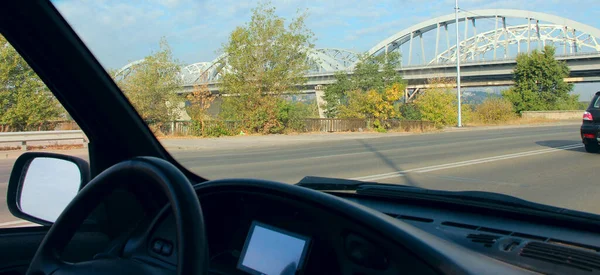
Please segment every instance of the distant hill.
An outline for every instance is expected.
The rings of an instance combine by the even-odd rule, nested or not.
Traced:
[[[499,97],[501,96],[497,93],[493,93],[480,91],[466,91],[462,92],[462,102],[463,104],[476,105],[482,104],[484,100],[489,97]]]

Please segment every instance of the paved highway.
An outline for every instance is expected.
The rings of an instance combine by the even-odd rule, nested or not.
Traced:
[[[229,147],[177,150],[172,150],[173,155],[185,166],[198,174],[210,179],[228,177],[254,177],[293,183],[308,175],[349,178],[381,182],[403,184],[435,189],[454,190],[479,190],[503,193],[542,203],[600,214],[597,202],[600,197],[600,154],[585,153],[579,139],[578,125],[528,127],[481,130],[458,130],[450,132],[415,135],[368,138],[347,138],[340,140],[316,140],[286,144],[279,142],[267,147],[263,144],[255,147]],[[0,160],[0,191],[4,195],[10,167],[14,159]],[[14,221],[3,205],[0,209],[0,224]]]

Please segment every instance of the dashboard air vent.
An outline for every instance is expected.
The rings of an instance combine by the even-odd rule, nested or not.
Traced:
[[[551,263],[570,267],[591,272],[595,270],[600,270],[600,255],[592,252],[588,252],[583,250],[563,247],[546,243],[534,242],[530,242],[519,252],[521,256],[535,259]]]
[[[475,229],[479,228],[478,226],[466,224],[453,222],[445,221],[447,222],[442,222],[442,225],[444,225],[448,226],[461,228],[468,229],[477,230]]]
[[[497,239],[501,237],[497,235],[483,234],[471,234],[467,235],[468,240],[469,239],[473,242],[477,243],[481,243],[486,247],[491,247],[497,240]]]
[[[384,214],[398,219],[414,221],[426,223],[431,223],[435,220],[429,218],[425,218],[421,217],[404,215],[400,215],[389,213],[385,213],[384,211]]]
[[[420,222],[429,223],[433,222],[433,219],[419,217],[411,216],[401,215],[397,217],[399,219],[415,221]]]

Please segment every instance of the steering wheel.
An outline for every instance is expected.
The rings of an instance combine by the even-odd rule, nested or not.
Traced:
[[[135,274],[159,274],[172,273],[172,271],[133,259],[118,258],[110,259],[98,259],[77,263],[66,263],[58,258],[79,227],[100,202],[116,189],[124,184],[131,184],[135,180],[144,180],[145,184],[153,185],[163,192],[168,199],[176,224],[177,241],[176,245],[178,258],[176,274],[182,275],[195,274],[206,274],[208,269],[208,250],[201,206],[191,183],[179,169],[167,161],[152,157],[139,157],[121,162],[107,169],[92,180],[82,189],[56,220],[41,243],[27,271],[27,275],[42,274],[64,275],[79,274],[108,274],[115,275],[122,274],[126,275]]]

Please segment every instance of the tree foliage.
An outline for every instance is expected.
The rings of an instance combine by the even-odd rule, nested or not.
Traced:
[[[132,72],[128,76],[117,83],[144,120],[155,125],[175,120],[183,110],[180,105],[182,100],[178,98],[176,93],[180,86],[182,81],[178,74],[180,67],[178,63],[174,58],[170,46],[164,37],[159,41],[159,50],[145,57],[144,61],[134,67]]]
[[[404,104],[401,104],[399,108],[400,113],[403,119],[410,120],[420,120],[422,119],[420,110],[419,110],[417,105],[413,103],[408,103]]]
[[[33,128],[47,121],[62,119],[66,119],[66,113],[60,104],[46,86],[25,61],[8,42],[4,37],[0,35],[0,123],[9,125],[13,130],[20,131]]]
[[[577,106],[578,96],[569,94],[573,88],[573,84],[564,82],[564,78],[568,77],[570,71],[566,63],[555,59],[555,48],[548,45],[541,51],[535,50],[529,54],[521,54],[517,56],[517,63],[514,69],[514,86],[508,90],[503,92],[503,97],[510,101],[514,105],[517,112],[525,111],[548,110],[552,110],[568,108],[573,108]]]
[[[327,117],[337,117],[340,113],[340,107],[349,103],[350,95],[357,96],[357,92],[367,93],[371,91],[382,93],[394,84],[400,84],[404,83],[402,77],[394,70],[400,65],[400,55],[396,52],[392,52],[385,55],[380,55],[374,56],[364,55],[360,57],[359,61],[355,66],[350,76],[345,72],[337,72],[335,75],[336,82],[326,87],[323,98],[328,103],[324,106]],[[347,111],[347,108],[343,110]]]
[[[277,132],[286,132],[284,131],[293,132],[299,132],[304,131],[305,127],[305,118],[314,118],[318,117],[318,110],[316,102],[293,102],[286,100],[281,100],[278,105],[278,119],[282,124],[281,129],[277,129],[276,133]]]
[[[507,121],[515,117],[514,108],[511,102],[506,99],[497,97],[490,97],[485,99],[483,103],[477,106],[475,111],[478,119],[485,123],[498,123]]]
[[[261,3],[254,9],[250,22],[243,26],[238,27],[230,34],[228,42],[223,46],[223,52],[227,55],[229,68],[224,72],[221,85],[223,91],[234,96],[226,98],[224,104],[237,112],[237,117],[247,123],[245,127],[254,132],[270,133],[272,129],[281,127],[281,123],[278,119],[277,107],[281,100],[280,95],[284,93],[293,91],[296,85],[306,82],[304,75],[308,68],[307,57],[307,49],[312,48],[313,33],[305,27],[306,13],[301,13],[286,26],[285,20],[275,14],[275,8],[269,3]]]
[[[355,90],[347,93],[347,104],[339,106],[339,118],[368,118],[373,120],[373,126],[377,129],[386,129],[385,120],[399,117],[399,113],[394,103],[398,101],[403,94],[405,86],[403,83],[395,83],[381,92],[373,89],[366,92],[359,90]]]
[[[186,96],[187,101],[188,99],[189,104],[186,108],[186,110],[193,122],[199,124],[199,127],[197,127],[201,135],[205,135],[205,121],[211,118],[207,113],[208,108],[210,108],[211,104],[215,100],[215,96],[209,91],[207,83],[202,85],[195,85],[192,92]]]
[[[441,78],[428,80],[428,82],[431,88],[424,91],[416,98],[414,102],[421,115],[421,119],[434,122],[435,125],[439,127],[457,124],[458,107],[458,101],[454,88],[455,84],[452,80]],[[461,110],[462,122],[468,122],[471,118],[471,107],[466,104],[461,104]]]

